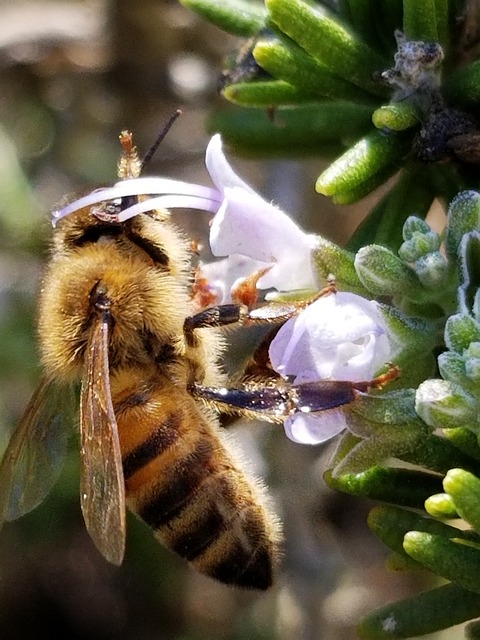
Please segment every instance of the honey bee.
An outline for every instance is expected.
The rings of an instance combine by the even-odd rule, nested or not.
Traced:
[[[52,254],[43,279],[38,308],[39,342],[45,374],[7,448],[0,470],[0,520],[11,520],[29,511],[46,496],[57,476],[59,458],[65,450],[68,431],[59,421],[64,393],[57,384],[71,385],[80,379],[81,505],[88,532],[105,559],[117,565],[123,561],[126,531],[125,504],[152,527],[157,537],[196,569],[227,584],[263,590],[270,586],[278,555],[281,528],[265,502],[262,487],[243,472],[219,428],[214,412],[189,393],[194,384],[219,385],[224,381],[217,363],[224,342],[217,329],[192,330],[186,340],[184,326],[195,310],[189,292],[191,274],[189,241],[173,224],[167,211],[152,211],[118,224],[106,209],[87,207],[60,220],[54,232]],[[142,167],[128,133],[121,134],[124,153],[118,169],[121,177],[137,176]]]
[[[39,339],[44,375],[12,437],[0,467],[0,523],[19,517],[41,503],[56,479],[70,432],[61,419],[66,390],[81,380],[80,403],[81,474],[80,489],[82,511],[89,534],[105,559],[119,566],[124,558],[126,529],[125,512],[126,505],[152,528],[158,539],[201,572],[229,585],[264,590],[272,585],[281,539],[280,524],[270,509],[261,486],[244,472],[220,429],[215,409],[280,422],[294,411],[321,411],[353,402],[357,393],[380,387],[399,375],[395,367],[372,381],[354,382],[321,381],[296,385],[280,378],[268,364],[268,348],[276,329],[260,344],[244,373],[241,386],[227,388],[218,360],[224,347],[220,327],[231,324],[283,322],[301,309],[302,304],[278,303],[251,310],[238,302],[198,310],[191,294],[191,243],[173,224],[167,211],[151,210],[120,222],[116,214],[132,205],[132,196],[123,196],[118,203],[85,207],[58,220],[39,301]],[[124,151],[119,166],[120,178],[138,177],[142,167],[130,133],[120,135]],[[252,276],[240,296],[245,301],[263,271]],[[318,295],[331,294],[331,286]]]

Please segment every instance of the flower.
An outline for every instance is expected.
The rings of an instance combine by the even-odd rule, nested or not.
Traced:
[[[206,152],[206,165],[215,188],[159,177],[144,177],[121,180],[109,188],[98,189],[52,213],[52,220],[54,225],[63,217],[80,209],[103,202],[111,202],[117,206],[116,221],[122,222],[141,213],[160,208],[189,208],[209,211],[215,214],[210,229],[210,243],[213,254],[218,257],[227,256],[227,260],[223,263],[224,275],[221,288],[226,290],[224,298],[228,299],[227,286],[261,268],[271,266],[269,270],[258,282],[258,288],[274,287],[281,290],[304,289],[316,289],[315,277],[310,262],[311,251],[315,246],[315,237],[303,232],[285,213],[263,199],[233,171],[224,154],[220,135],[214,135],[209,143]],[[131,196],[141,196],[141,201],[122,209],[122,199]]]
[[[270,345],[269,355],[272,366],[284,379],[293,380],[294,385],[324,380],[358,382],[372,380],[379,369],[390,359],[391,347],[384,323],[376,303],[350,293],[339,292],[334,294],[323,296],[309,306],[297,316],[287,321],[281,328]],[[317,444],[335,436],[347,426],[345,414],[341,407],[316,412],[298,411],[287,418],[285,425],[287,436],[294,441],[306,444]]]
[[[214,256],[228,256],[235,262],[239,253],[272,268],[258,281],[258,288],[267,288],[274,287],[280,290],[307,289],[316,289],[316,283],[310,260],[311,251],[316,245],[314,236],[305,233],[292,221],[290,217],[272,204],[265,201],[236,175],[223,154],[221,136],[214,135],[206,150],[206,166],[215,185],[222,196],[222,202],[212,222],[210,234],[210,244]],[[230,274],[230,280],[236,279]]]

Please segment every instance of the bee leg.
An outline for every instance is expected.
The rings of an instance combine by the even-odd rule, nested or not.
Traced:
[[[283,380],[275,385],[265,386],[254,383],[246,384],[239,388],[215,387],[208,387],[195,383],[191,390],[192,395],[202,398],[221,410],[225,410],[225,406],[240,413],[253,413],[264,419],[276,422],[281,421],[296,412],[313,413],[341,407],[354,402],[359,393],[366,393],[373,389],[380,389],[388,383],[398,378],[400,374],[399,367],[390,364],[388,371],[371,380],[358,382],[347,381],[325,380],[296,384]]]
[[[229,410],[234,413],[248,415],[272,422],[281,422],[296,412],[314,413],[340,407],[356,400],[357,391],[352,382],[327,380],[295,385],[285,381],[273,386],[263,386],[254,384],[246,385],[240,388],[208,387],[195,383],[190,392],[195,396],[201,398],[221,411]]]

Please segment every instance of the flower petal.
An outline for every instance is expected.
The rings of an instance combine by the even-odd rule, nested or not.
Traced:
[[[223,152],[222,145],[222,140],[220,134],[216,134],[211,139],[206,150],[205,164],[212,180],[218,190],[222,192],[226,187],[238,187],[243,189],[248,192],[255,194],[254,190],[237,175],[228,162]]]
[[[283,212],[254,193],[246,192],[240,188],[225,188],[225,199],[213,220],[210,233],[210,243],[213,254],[219,256],[234,254],[242,254],[273,266],[272,270],[262,277],[258,284],[259,288],[275,287],[281,290],[315,288],[315,279],[310,263],[310,257],[313,244],[313,237],[306,234]]]
[[[285,377],[294,376],[296,384],[326,379],[360,381],[372,379],[377,371],[389,360],[391,349],[389,340],[375,304],[353,294],[339,292],[321,298],[312,304],[296,317],[289,320],[281,328],[270,345],[269,355],[272,365],[276,371]]]
[[[336,409],[312,414],[298,412],[289,417],[285,422],[284,426],[287,437],[293,441],[302,444],[315,445],[326,441],[334,437],[347,428],[347,423],[345,413],[341,410]]]

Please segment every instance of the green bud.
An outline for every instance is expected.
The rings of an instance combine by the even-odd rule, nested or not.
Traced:
[[[446,475],[443,482],[444,489],[452,498],[456,506],[459,515],[467,522],[478,532],[480,532],[480,479],[475,475],[463,469],[451,469]]]
[[[461,240],[464,234],[480,227],[480,194],[476,191],[471,190],[464,191],[455,196],[448,209],[445,243],[447,255],[453,258],[457,258],[459,253]]]
[[[247,37],[254,35],[260,31],[265,26],[266,10],[262,5],[244,0],[223,0],[220,2],[213,0],[180,0],[183,5],[192,10],[210,22],[216,25],[222,29],[235,35]]]
[[[419,124],[419,114],[417,109],[410,103],[405,102],[401,103],[393,103],[388,105],[384,105],[375,111],[372,116],[372,122],[377,129],[389,129],[395,131],[401,131],[415,126]]]
[[[477,422],[477,405],[474,398],[459,387],[445,380],[431,379],[422,383],[418,388],[416,394],[416,410],[419,416],[429,425],[435,428],[443,428],[447,429],[461,427],[467,427],[474,428]]]
[[[355,259],[355,269],[362,284],[374,295],[411,295],[414,291],[419,289],[420,285],[415,274],[401,259],[388,249],[379,245],[370,245],[358,250]]]
[[[404,313],[397,308],[389,305],[378,304],[378,308],[386,325],[391,343],[392,347],[392,359],[398,364],[402,364],[404,360],[409,360],[412,353],[417,355],[431,351],[435,343],[435,328],[433,324],[420,318],[413,317]]]
[[[404,224],[402,232],[404,240],[406,241],[410,240],[415,237],[419,234],[423,235],[428,234],[432,232],[431,228],[425,220],[416,216],[409,216],[406,220]]]
[[[365,640],[391,640],[403,638],[411,638],[435,632],[480,616],[480,595],[463,588],[456,584],[449,584],[418,594],[408,599],[385,606],[364,618],[357,628],[358,637]]]
[[[451,496],[445,493],[439,493],[441,494],[436,494],[428,498],[425,502],[425,509],[430,516],[440,519],[453,519],[458,517],[458,515],[455,504]],[[416,529],[414,526],[412,529]]]
[[[431,253],[437,253],[441,244],[441,239],[438,233],[431,231],[425,232],[413,232],[408,239],[402,245],[399,250],[400,257],[407,262],[412,263]]]
[[[464,355],[464,351],[467,350],[471,342],[480,342],[480,324],[469,315],[463,313],[450,316],[447,320],[445,330],[445,341],[447,348],[455,352],[460,355]]]
[[[449,540],[441,536],[417,531],[411,531],[405,534],[403,546],[408,555],[434,573],[476,593],[480,593],[480,548],[474,548],[465,543]]]
[[[470,358],[466,359],[465,364],[465,369],[466,375],[471,381],[477,385],[480,383],[480,358]],[[480,391],[480,387],[476,388]]]
[[[320,282],[325,282],[328,277],[333,273],[337,285],[340,290],[344,289],[356,293],[368,298],[368,292],[359,280],[354,264],[354,254],[325,239],[325,238],[318,236],[313,250],[311,256],[311,261]]]
[[[441,376],[444,379],[462,386],[466,380],[465,365],[465,361],[463,357],[456,353],[451,351],[445,351],[438,356],[438,365]]]
[[[439,252],[435,251],[420,258],[415,262],[414,269],[421,283],[428,288],[436,288],[442,285],[446,280],[448,273],[448,265],[443,255]]]

